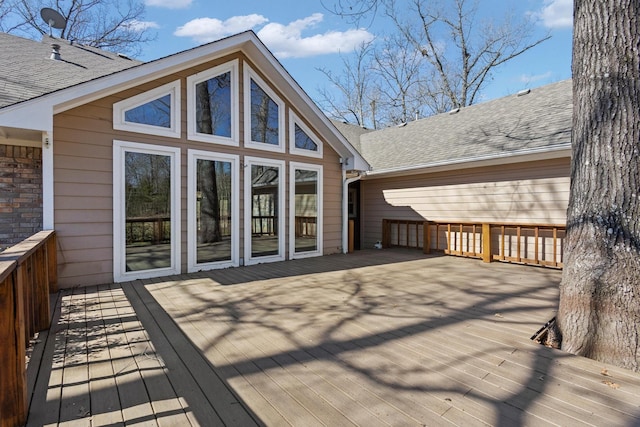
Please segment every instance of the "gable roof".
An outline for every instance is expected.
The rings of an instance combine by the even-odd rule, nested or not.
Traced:
[[[397,126],[374,131],[361,131],[359,127],[351,125],[338,125],[341,130],[346,126],[352,128],[352,132],[346,133],[372,167],[367,176],[395,174],[416,173],[427,170],[476,165],[483,161],[515,161],[518,157],[535,158],[568,157],[570,153],[572,117],[572,80],[565,80],[517,94],[462,108],[458,112],[444,113]]]
[[[124,67],[122,62],[127,60],[100,50],[84,49],[79,46],[61,44],[61,56],[64,61],[66,51],[80,54],[74,63],[69,55],[69,62],[62,67],[34,67],[28,71],[19,68],[14,70],[16,74],[11,77],[11,84],[17,85],[23,79],[22,74],[33,75],[37,83],[30,83],[26,76],[24,86],[31,86],[32,90],[22,99],[18,98],[0,105],[0,127],[14,128],[33,131],[53,131],[53,115],[104,97],[114,93],[134,87],[238,51],[243,52],[252,62],[287,99],[305,117],[318,133],[344,160],[343,168],[368,171],[369,165],[359,153],[339,131],[259,39],[253,31],[247,31],[145,63],[131,62],[131,67]],[[50,46],[41,52],[33,43],[39,43],[4,34],[3,38],[10,52],[20,49],[22,45],[27,46],[28,55],[39,59],[46,50],[45,60],[31,59],[35,64],[42,60],[46,66],[55,61],[50,59]],[[79,73],[75,84],[73,79],[65,80],[66,67],[76,67],[83,64],[87,70],[93,70],[96,74],[92,75],[88,72]],[[48,90],[43,82],[59,81],[62,77],[62,88]],[[104,63],[117,66],[102,68],[95,63],[102,60],[85,54],[98,56],[103,55]],[[51,72],[54,76],[48,77],[46,72]],[[12,54],[3,52],[4,57]],[[16,88],[11,90],[15,97]]]
[[[0,100],[0,108],[14,104],[116,72],[139,65],[142,63],[116,54],[91,47],[72,43],[46,35],[39,41],[27,39],[4,33],[0,33]],[[59,45],[60,59],[52,59],[52,44]]]

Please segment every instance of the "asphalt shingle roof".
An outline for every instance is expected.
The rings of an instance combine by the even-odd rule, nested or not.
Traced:
[[[75,44],[45,35],[41,41],[36,41],[0,32],[0,108],[31,99],[52,92],[139,65],[141,62],[123,57],[116,54],[87,46]],[[52,43],[60,44],[60,60],[51,59]]]
[[[569,147],[571,139],[572,111],[572,88],[571,79],[536,88],[521,96],[513,95],[462,108],[455,114],[445,113],[411,122],[404,125],[369,132],[353,130],[349,132],[343,131],[345,127],[361,129],[357,126],[336,124],[338,128],[371,165],[374,171],[408,168],[494,157],[540,150]]]

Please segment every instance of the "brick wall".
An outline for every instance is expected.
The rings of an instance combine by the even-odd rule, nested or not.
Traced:
[[[42,230],[42,148],[6,145],[0,144],[0,250],[7,248]]]

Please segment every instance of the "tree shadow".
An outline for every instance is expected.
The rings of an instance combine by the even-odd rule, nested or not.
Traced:
[[[184,399],[187,408],[198,422],[208,426],[214,419],[226,425],[271,424],[285,421],[300,424],[310,420],[351,422],[362,425],[375,420],[397,424],[474,423],[515,426],[536,423],[608,422],[613,425],[632,425],[640,421],[635,392],[640,391],[640,379],[630,376],[625,383],[620,372],[613,373],[622,390],[612,390],[602,384],[599,372],[584,372],[573,356],[532,343],[528,337],[557,310],[559,271],[449,257],[426,257],[417,251],[383,250],[357,256],[326,256],[319,265],[314,259],[269,264],[112,285],[121,291],[153,346],[151,355],[160,360],[174,393]],[[148,370],[146,393],[152,386],[156,371]],[[170,410],[136,418],[174,415]],[[102,328],[118,322],[105,315]],[[96,396],[108,400],[113,387]],[[132,311],[116,313],[131,322]],[[142,398],[132,396],[130,401],[140,406]],[[82,330],[82,322],[72,322],[75,329]],[[73,343],[67,351],[74,353],[76,347]],[[132,394],[136,386],[133,382],[128,393]]]
[[[437,413],[444,417],[476,416],[494,425],[526,425],[534,420],[579,419],[584,413],[564,415],[563,403],[550,403],[546,394],[551,383],[571,392],[581,389],[565,378],[553,379],[558,360],[567,357],[564,353],[533,344],[528,337],[557,310],[557,287],[561,273],[543,269],[509,265],[486,265],[472,260],[426,257],[416,251],[381,251],[356,259],[352,265],[342,264],[342,256],[326,256],[326,264],[307,263],[308,271],[303,268],[307,260],[289,270],[290,262],[203,273],[194,276],[147,281],[133,286],[143,300],[154,300],[154,310],[172,318],[194,347],[208,358],[211,366],[225,383],[241,378],[274,377],[285,371],[299,385],[321,382],[347,400],[355,398],[349,394],[349,387],[384,396],[394,405],[407,409],[417,419],[427,419]],[[597,391],[582,402],[588,409],[588,398],[600,403],[610,399],[606,392]],[[321,393],[319,399],[339,407],[332,396]],[[637,411],[624,415],[630,420],[640,417]],[[592,420],[603,420],[605,415],[592,414]],[[282,393],[296,394],[292,388]],[[429,284],[414,285],[422,280]]]

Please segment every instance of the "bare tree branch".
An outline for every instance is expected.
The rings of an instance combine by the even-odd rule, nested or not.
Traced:
[[[400,66],[385,59],[385,67],[380,67],[382,104],[393,105],[399,93],[406,93],[408,87],[421,87],[422,110],[437,113],[473,104],[477,101],[486,83],[498,67],[549,39],[548,34],[538,39],[533,39],[534,22],[526,17],[517,18],[508,13],[501,21],[477,21],[480,3],[476,0],[450,0],[446,1],[430,0],[338,0],[334,5],[334,12],[355,22],[360,18],[378,14],[391,20],[400,36],[404,37],[407,55],[411,54],[409,47],[420,54],[419,71],[410,73],[416,81],[406,82],[397,73]],[[381,61],[386,47],[374,46],[377,56]],[[397,60],[412,61],[411,55]],[[405,112],[397,117],[407,117]],[[403,65],[413,67],[414,63]],[[390,85],[397,85],[393,91]]]
[[[143,3],[137,0],[59,0],[53,1],[31,0],[14,0],[5,15],[2,8],[7,0],[0,4],[0,17],[3,22],[13,22],[10,28],[3,24],[2,30],[36,39],[50,31],[49,26],[41,19],[40,10],[44,7],[49,7],[59,12],[66,20],[66,26],[60,30],[59,37],[97,48],[128,54],[134,56],[140,53],[143,44],[155,39],[155,35],[144,23],[145,8]]]

